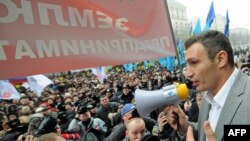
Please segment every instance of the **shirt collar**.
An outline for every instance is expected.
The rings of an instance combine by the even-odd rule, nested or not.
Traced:
[[[213,97],[206,92],[205,97],[206,101],[210,103],[212,105],[218,107],[223,107],[226,99],[233,84],[236,78],[238,73],[239,73],[239,71],[236,67],[233,72],[228,79],[221,88],[217,94]]]

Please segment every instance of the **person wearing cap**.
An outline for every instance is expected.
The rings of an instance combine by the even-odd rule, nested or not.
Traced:
[[[138,117],[140,117],[136,109],[136,107],[135,105],[131,103],[127,103],[122,107],[121,112],[122,122],[114,127],[111,134],[107,137],[106,141],[113,141],[115,140],[120,141],[124,139],[125,137],[126,126],[125,125],[132,119]],[[147,131],[151,132],[153,128],[156,123],[156,121],[148,117],[144,117],[146,118],[141,118],[144,120],[146,127]]]
[[[128,103],[132,103],[133,99],[134,99],[134,95],[133,94],[130,90],[127,84],[125,84],[123,85],[122,94],[118,96],[118,99],[120,103],[124,104]]]
[[[90,103],[87,105],[87,109],[88,108],[90,112],[92,117],[96,117],[97,108],[98,108],[97,104],[95,103]]]
[[[6,133],[2,140],[3,141],[8,141],[17,140],[18,136],[24,133],[26,128],[20,124],[20,121],[17,117],[16,119],[10,120],[7,122],[8,127],[10,128]]]
[[[25,138],[25,141],[67,141],[62,137],[61,136],[61,132],[59,127],[58,129],[58,124],[56,119],[51,117],[48,117],[43,120],[39,126],[39,127],[36,131],[34,135],[23,136],[19,136],[17,141],[23,141]]]
[[[68,128],[68,131],[74,133],[76,132],[80,134],[80,141],[89,141],[89,140],[91,137],[93,141],[100,141],[104,139],[105,139],[105,135],[107,131],[107,128],[104,121],[98,118],[95,118],[91,117],[91,115],[87,106],[83,105],[79,105],[79,107],[77,107],[77,113],[75,116],[75,117],[71,122]]]
[[[113,89],[112,88],[108,88],[110,89],[107,89],[105,93],[107,97],[108,97],[110,102],[118,102],[118,96],[117,96],[113,93]]]
[[[36,111],[36,113],[31,115],[29,121],[29,128],[28,126],[27,134],[32,135],[34,135],[35,132],[38,128],[40,124],[44,118],[52,116],[56,116],[56,113],[52,112],[51,112],[49,108],[44,106],[42,106],[38,107],[35,111]]]

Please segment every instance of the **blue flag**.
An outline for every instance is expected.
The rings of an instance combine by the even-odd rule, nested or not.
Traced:
[[[166,68],[171,71],[173,71],[175,66],[175,61],[174,57],[170,56],[171,57],[167,57],[166,60]]]
[[[125,72],[132,72],[133,70],[133,64],[131,63],[127,64],[125,64],[123,65],[125,70]]]
[[[162,67],[166,67],[166,59],[165,58],[162,58],[158,59],[158,61],[161,66]]]
[[[148,67],[148,61],[144,61],[144,70],[148,69],[149,65]]]
[[[204,31],[208,30],[211,26],[214,20],[215,16],[214,6],[213,1],[212,1],[208,14],[206,20],[206,24],[204,30]]]
[[[155,65],[155,63],[153,59],[152,59],[150,60],[149,61],[150,64],[153,68]]]
[[[182,40],[180,39],[181,40],[177,40],[177,46],[180,60],[180,64],[182,65],[185,64],[185,59],[184,52],[184,48]]]
[[[229,36],[229,21],[230,23],[228,11],[227,9],[226,18],[226,22],[225,26],[224,33],[228,38]]]
[[[196,35],[200,33],[201,31],[201,27],[200,18],[198,18],[196,25],[193,32],[193,35]]]

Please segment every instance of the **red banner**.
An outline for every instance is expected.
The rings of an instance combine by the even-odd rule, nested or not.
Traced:
[[[174,40],[172,33],[170,18],[164,0],[75,0],[71,1],[67,0],[34,0],[30,1],[22,0],[0,0],[0,79],[10,78],[37,74],[62,71],[76,69],[129,63],[167,56],[175,56]]]

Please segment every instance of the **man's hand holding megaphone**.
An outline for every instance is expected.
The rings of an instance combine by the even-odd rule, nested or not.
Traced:
[[[167,120],[171,127],[178,131],[178,133],[182,136],[186,136],[187,130],[189,125],[188,122],[187,118],[185,114],[180,108],[181,107],[179,107],[175,105],[169,105],[164,108],[164,112],[168,113],[167,114]]]
[[[167,114],[168,115],[163,115],[167,117],[167,121],[173,129],[177,130],[179,135],[182,136],[186,136],[187,131],[188,127],[188,122],[187,118],[184,113],[180,107],[178,107],[178,102],[186,100],[189,96],[189,85],[185,84],[174,83],[174,84],[166,86],[159,90],[150,91],[142,90],[137,89],[135,92],[135,101],[138,112],[140,116],[145,117],[149,115],[152,111],[158,108],[164,107],[163,113]],[[167,124],[165,123],[163,118],[162,118],[160,122],[162,125]]]

